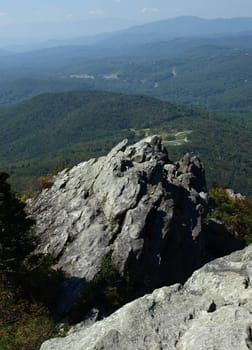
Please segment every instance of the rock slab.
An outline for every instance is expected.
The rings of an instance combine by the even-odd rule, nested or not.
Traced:
[[[152,294],[147,295],[126,305],[107,318],[83,330],[79,328],[65,338],[58,338],[47,341],[42,345],[41,350],[178,350],[238,350],[252,350],[252,245],[241,251],[238,251],[230,255],[213,261],[194,273],[184,286],[179,284],[155,290]]]

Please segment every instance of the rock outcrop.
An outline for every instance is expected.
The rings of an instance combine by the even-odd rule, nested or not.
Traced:
[[[151,289],[178,282],[183,282],[191,275],[193,271],[212,259],[242,248],[242,244],[232,236],[221,223],[212,220],[207,226],[204,221],[208,208],[208,203],[203,166],[197,157],[188,153],[177,163],[171,162],[159,136],[152,136],[141,141],[134,145],[127,146],[127,139],[117,145],[107,156],[81,163],[70,170],[64,170],[55,177],[53,187],[45,190],[36,198],[28,202],[27,211],[32,218],[36,220],[36,230],[38,238],[38,246],[35,253],[49,254],[58,260],[55,267],[80,280],[91,281],[100,268],[103,256],[110,256],[114,265],[121,274],[128,273],[137,277],[144,287]],[[78,293],[78,284],[70,287]]]
[[[245,350],[252,349],[252,244],[247,249],[233,253],[229,256],[215,260],[194,273],[184,286],[179,284],[155,290],[152,294],[147,295],[126,305],[110,316],[86,329],[78,328],[67,337],[49,340],[42,345],[41,350],[130,350],[134,349],[169,350],[211,350],[215,349],[236,350]]]

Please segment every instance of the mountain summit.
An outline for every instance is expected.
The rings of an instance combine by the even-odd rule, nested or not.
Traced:
[[[55,268],[60,269],[75,280],[75,289],[93,280],[102,267],[103,258],[109,258],[115,269],[122,275],[126,274],[138,282],[139,289],[144,291],[178,282],[183,282],[198,268],[208,261],[242,247],[242,243],[232,236],[222,224],[214,220],[205,222],[209,207],[205,184],[204,169],[199,159],[194,154],[187,154],[176,163],[171,162],[159,136],[151,136],[133,145],[128,145],[126,139],[113,148],[107,156],[81,163],[69,170],[64,170],[57,175],[51,188],[46,189],[34,199],[28,201],[27,212],[36,222],[36,230],[38,238],[38,245],[34,254],[51,255],[56,262]],[[65,299],[60,302],[67,308]],[[72,283],[67,292],[72,293]]]

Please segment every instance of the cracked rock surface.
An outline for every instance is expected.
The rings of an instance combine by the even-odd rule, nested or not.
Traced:
[[[36,229],[38,244],[35,254],[50,254],[58,261],[54,268],[59,268],[74,278],[90,281],[99,270],[103,256],[111,256],[113,264],[122,274],[126,272],[138,277],[144,286],[151,289],[179,282],[183,282],[191,275],[193,271],[214,258],[222,256],[242,247],[240,242],[235,239],[220,223],[212,221],[206,226],[204,219],[208,211],[208,202],[205,186],[204,169],[199,159],[191,154],[187,154],[177,163],[171,162],[159,136],[151,136],[133,145],[127,146],[127,139],[115,146],[107,156],[81,163],[69,170],[62,171],[55,177],[53,186],[43,191],[34,199],[28,201],[27,212],[36,222]]]
[[[229,350],[252,350],[252,245],[241,251],[237,251],[228,256],[213,261],[194,273],[184,286],[179,284],[155,290],[152,294],[146,295],[126,305],[107,318],[83,330],[79,329],[65,338],[58,338],[47,341],[42,345],[41,350],[130,350],[134,349],[141,350]]]

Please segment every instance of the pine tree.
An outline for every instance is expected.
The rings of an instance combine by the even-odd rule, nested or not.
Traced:
[[[25,204],[20,201],[11,190],[11,188],[7,181],[9,176],[5,173],[0,173],[0,275],[5,276],[12,274],[18,273],[23,260],[33,247],[33,242],[30,228],[32,224],[32,220],[26,218],[26,215],[24,209]]]

